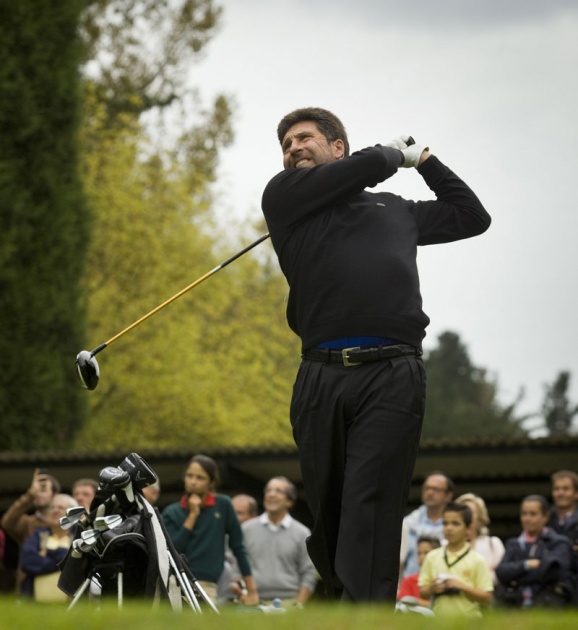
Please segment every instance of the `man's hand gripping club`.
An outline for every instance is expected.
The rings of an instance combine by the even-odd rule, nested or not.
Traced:
[[[429,148],[419,144],[416,144],[413,138],[407,135],[403,135],[387,143],[385,146],[399,149],[404,154],[404,160],[402,167],[408,168],[413,167],[417,168],[420,165],[430,156]]]

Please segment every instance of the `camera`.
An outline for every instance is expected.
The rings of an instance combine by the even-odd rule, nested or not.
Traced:
[[[452,596],[457,595],[461,592],[459,588],[452,587],[448,587],[442,592],[437,594],[437,596]],[[438,583],[442,583],[451,578],[456,577],[449,574],[439,574],[435,581]]]

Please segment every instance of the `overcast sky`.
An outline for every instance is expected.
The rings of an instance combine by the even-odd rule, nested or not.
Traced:
[[[512,402],[521,388],[527,391],[519,411],[539,411],[546,382],[550,384],[561,370],[572,371],[572,401],[578,402],[578,345],[575,331],[578,204],[576,178],[578,174],[578,2],[570,0],[416,0],[409,2],[378,0],[220,0],[224,8],[223,27],[208,47],[205,60],[191,68],[191,78],[205,99],[223,92],[235,98],[235,145],[223,152],[219,183],[219,213],[254,221],[261,219],[260,200],[265,183],[282,168],[275,130],[279,119],[294,108],[313,105],[332,109],[345,123],[353,151],[409,132],[473,187],[494,219],[486,235],[459,243],[421,248],[418,256],[425,310],[431,319],[424,348],[435,346],[438,335],[447,329],[458,332],[476,366],[487,368],[499,381],[500,402]],[[416,170],[403,170],[375,190],[389,190],[415,200],[433,197]]]

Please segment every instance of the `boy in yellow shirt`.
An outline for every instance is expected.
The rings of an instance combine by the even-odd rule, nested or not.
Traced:
[[[467,505],[451,502],[445,507],[443,515],[443,532],[448,545],[433,550],[428,553],[421,568],[418,581],[421,598],[432,599],[431,607],[437,615],[460,615],[472,617],[481,617],[481,605],[492,603],[493,585],[490,569],[486,561],[481,555],[471,548],[467,540],[468,530],[473,518],[471,510]]]

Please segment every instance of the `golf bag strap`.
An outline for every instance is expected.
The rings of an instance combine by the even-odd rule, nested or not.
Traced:
[[[180,588],[175,588],[176,582],[173,578],[171,581],[170,568],[166,539],[157,514],[154,509],[144,496],[139,494],[135,497],[142,511],[146,513],[152,528],[157,557],[159,577],[162,584],[161,588],[165,590],[173,610],[177,611],[182,609],[182,605]]]

